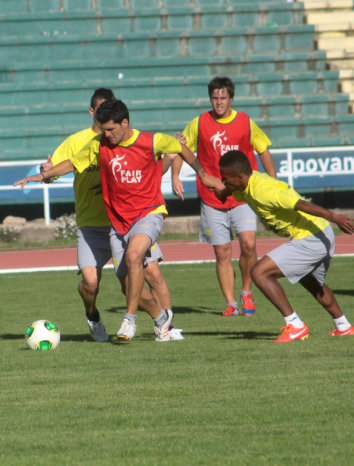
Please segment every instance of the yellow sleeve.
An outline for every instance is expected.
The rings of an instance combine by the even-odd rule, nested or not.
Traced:
[[[172,136],[160,133],[154,133],[153,143],[155,156],[156,159],[160,159],[162,154],[169,154],[180,153],[182,150],[181,144]]]
[[[51,159],[54,166],[60,163],[65,160],[69,159],[71,160],[74,154],[74,149],[72,144],[71,143],[71,136],[70,136],[62,142],[54,152]]]
[[[195,118],[186,126],[186,127],[183,132],[187,139],[187,147],[193,152],[195,152],[197,147],[198,136],[199,120],[199,116]]]
[[[86,169],[92,165],[96,166],[100,165],[99,155],[101,135],[99,135],[89,141],[77,154],[74,154],[71,160],[74,166],[79,173],[82,173]]]
[[[262,154],[267,148],[271,143],[271,142],[266,135],[257,125],[254,121],[250,119],[251,136],[250,140],[251,144],[258,154]]]

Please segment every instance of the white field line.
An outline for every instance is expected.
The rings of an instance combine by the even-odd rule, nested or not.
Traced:
[[[28,273],[35,272],[40,272],[63,271],[76,271],[78,270],[77,266],[55,266],[53,267],[36,267],[26,268],[4,269],[0,269],[0,274]],[[159,264],[161,265],[175,265],[196,264],[209,263],[216,262],[214,258],[209,260],[196,260],[174,261],[164,261]],[[335,254],[334,257],[354,257],[354,253],[349,253],[347,254]],[[112,264],[104,265],[104,269],[114,269]],[[238,259],[232,259],[236,261]]]

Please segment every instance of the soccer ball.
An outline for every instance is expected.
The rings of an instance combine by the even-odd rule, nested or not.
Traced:
[[[35,350],[41,350],[43,351],[56,349],[60,342],[60,333],[58,329],[55,324],[49,321],[45,320],[39,320],[32,323],[27,329],[25,336],[26,342],[30,349]]]

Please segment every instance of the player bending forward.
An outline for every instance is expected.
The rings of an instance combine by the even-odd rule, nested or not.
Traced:
[[[342,312],[332,291],[324,282],[334,250],[334,233],[329,221],[336,223],[341,230],[348,234],[353,234],[353,219],[330,211],[305,200],[291,187],[286,183],[273,178],[268,175],[253,171],[247,158],[241,151],[228,151],[220,160],[220,171],[225,190],[216,192],[217,197],[222,200],[231,195],[239,201],[247,202],[254,211],[267,226],[280,236],[289,237],[290,241],[271,251],[266,255],[252,268],[251,272],[254,283],[283,315],[286,325],[282,334],[274,343],[290,342],[308,338],[309,329],[292,308],[278,279],[285,276],[292,284],[299,282],[327,310],[334,320],[335,328],[329,335],[341,336],[354,335],[354,328]]]

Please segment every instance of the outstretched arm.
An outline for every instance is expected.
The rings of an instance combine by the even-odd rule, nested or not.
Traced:
[[[334,212],[326,209],[310,202],[303,200],[299,200],[295,205],[294,209],[316,216],[324,218],[331,222],[337,224],[340,229],[344,232],[348,234],[352,235],[354,231],[354,219],[342,214],[337,214]]]
[[[41,171],[41,173],[34,175],[18,180],[14,182],[14,186],[21,185],[20,190],[23,190],[28,182],[42,182],[49,178],[58,177],[74,171],[74,166],[70,160],[64,160],[64,161],[53,167],[46,170]]]
[[[183,151],[179,154],[185,162],[187,162],[195,171],[199,177],[202,183],[206,185],[210,190],[218,192],[224,190],[224,185],[221,180],[217,178],[207,174],[205,170],[199,161],[188,147],[182,144],[181,145]]]

